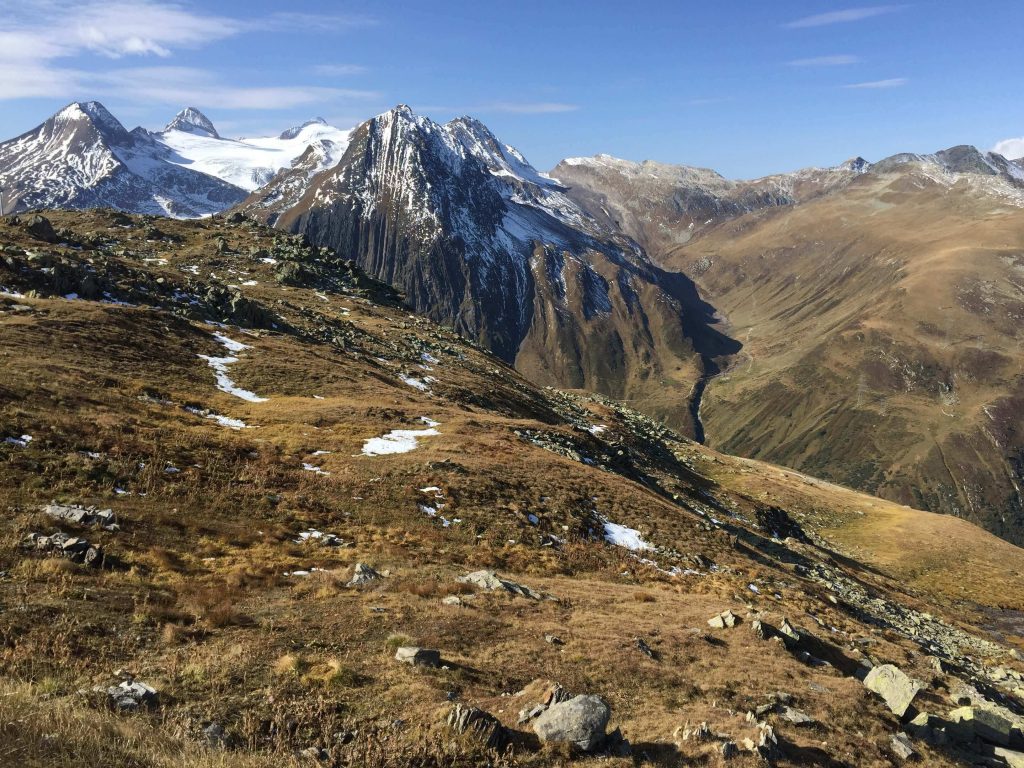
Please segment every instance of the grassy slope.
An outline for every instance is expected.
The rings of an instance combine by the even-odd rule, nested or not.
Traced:
[[[724,450],[783,464],[879,494],[900,503],[952,513],[1019,543],[1024,515],[1013,478],[1022,446],[1020,329],[1024,213],[968,188],[965,182],[949,188],[913,175],[865,176],[842,191],[795,207],[762,211],[726,223],[665,258],[687,271],[711,264],[698,279],[708,299],[728,316],[732,334],[745,345],[730,371],[710,385],[703,413],[712,444]]]
[[[907,511],[900,517],[914,557],[910,591],[896,583],[910,563],[849,510],[875,501],[703,449],[603,400],[536,390],[503,365],[452,335],[358,289],[282,287],[271,275],[273,266],[247,256],[249,246],[274,247],[274,233],[242,224],[158,222],[181,243],[149,243],[105,213],[52,214],[55,224],[119,241],[110,247],[77,251],[34,242],[18,225],[0,224],[0,241],[93,263],[101,273],[125,264],[202,297],[196,282],[258,282],[242,290],[292,332],[217,327],[200,299],[181,317],[162,310],[47,297],[50,272],[0,269],[0,286],[43,291],[39,298],[0,298],[1,437],[32,434],[28,447],[0,445],[0,603],[0,763],[27,765],[121,765],[222,764],[198,745],[208,722],[221,722],[233,739],[228,765],[285,765],[296,749],[324,745],[337,765],[479,765],[479,749],[445,736],[437,727],[451,697],[484,707],[512,726],[531,695],[515,695],[536,679],[557,679],[571,690],[603,694],[643,763],[676,765],[675,727],[704,720],[739,740],[754,731],[741,715],[782,689],[822,724],[806,730],[775,722],[786,752],[779,765],[888,765],[893,719],[857,682],[833,669],[806,667],[776,644],[757,641],[747,627],[709,634],[705,620],[726,607],[808,627],[854,659],[861,639],[875,658],[893,661],[928,681],[935,676],[919,648],[894,630],[880,631],[837,605],[755,529],[754,512],[766,500],[782,505],[882,572],[849,561],[847,571],[881,595],[970,623],[962,599],[991,608],[1004,601],[1021,568],[1021,552],[966,524],[955,530],[968,554],[987,552],[985,587],[958,594],[939,579],[949,520]],[[121,532],[81,531],[105,546],[113,566],[96,572],[19,550],[25,533],[57,528],[37,508],[52,499],[112,506],[123,522]],[[95,712],[78,690],[109,681],[117,668],[128,668],[161,690],[164,702],[157,713],[123,716]],[[490,594],[465,596],[467,607],[443,606],[441,597],[464,592],[454,578],[481,566],[495,568],[557,598],[542,603]],[[674,577],[601,540],[599,515],[636,528],[660,549],[650,555],[663,567],[694,568],[697,554],[718,565]],[[229,370],[237,383],[270,399],[251,404],[216,390],[211,369],[197,356],[226,354],[210,333],[218,330],[251,346]],[[421,429],[420,416],[438,420],[440,433],[408,454],[362,457],[363,441],[396,428]],[[450,669],[420,672],[391,662],[394,645],[403,641],[441,648]],[[537,765],[567,762],[560,751],[539,748],[521,726],[513,761]],[[357,560],[391,573],[367,589],[344,588]],[[335,533],[351,544],[338,549],[293,542],[307,526]],[[183,409],[187,405],[242,419],[251,427],[235,432]],[[443,489],[447,529],[419,509],[436,501],[429,485]],[[562,456],[516,436],[527,429],[577,452]],[[684,743],[681,756],[717,765],[715,746]],[[801,557],[828,563],[841,556],[824,545],[800,545]],[[437,377],[426,394],[399,381],[399,373]],[[929,765],[953,765],[956,757],[921,746]],[[661,656],[656,662],[637,653],[634,638],[643,637]],[[349,745],[334,744],[331,734],[352,727],[360,733]],[[544,643],[545,631],[561,636],[564,647]],[[282,574],[311,567],[321,569],[306,578]],[[899,513],[878,503],[887,525]],[[305,471],[302,462],[314,463],[330,475]],[[424,351],[440,360],[423,371]],[[1016,664],[999,654],[983,663]],[[217,252],[221,234],[234,252]]]

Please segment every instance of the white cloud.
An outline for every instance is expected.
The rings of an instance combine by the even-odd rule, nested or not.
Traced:
[[[262,87],[240,87],[219,81],[207,72],[185,67],[150,67],[115,69],[97,69],[82,58],[91,55],[109,59],[168,57],[176,50],[205,46],[237,35],[290,30],[310,32],[325,32],[374,23],[369,17],[278,13],[255,19],[241,19],[197,11],[180,4],[158,0],[85,0],[34,0],[30,4],[13,0],[0,0],[0,17],[5,21],[0,36],[0,101],[32,97],[75,98],[114,95],[144,101],[175,104],[196,103],[228,109],[282,109],[336,99],[365,99],[377,96],[374,92],[301,85]]]
[[[852,55],[829,55],[816,57],[798,59],[787,62],[788,66],[799,67],[821,67],[851,65],[862,62],[859,57]]]
[[[215,76],[203,70],[184,67],[143,67],[115,70],[87,78],[100,90],[131,101],[175,105],[189,104],[202,108],[238,109],[255,110],[286,109],[333,100],[367,100],[380,98],[380,94],[375,91],[307,86],[255,87],[241,87],[222,82]]]
[[[343,77],[364,74],[368,71],[367,67],[361,65],[347,64],[321,64],[313,67],[313,73],[328,77]]]
[[[905,7],[904,5],[882,5],[878,6],[859,7],[835,11],[804,17],[783,25],[788,28],[809,28],[858,21],[898,11]]]
[[[886,89],[900,87],[905,85],[910,81],[906,78],[892,78],[880,80],[856,83],[845,85],[844,88],[849,89]]]
[[[1024,137],[1019,138],[1013,138],[1000,141],[993,147],[992,151],[996,153],[1000,154],[1009,159],[1016,159],[1024,157]]]

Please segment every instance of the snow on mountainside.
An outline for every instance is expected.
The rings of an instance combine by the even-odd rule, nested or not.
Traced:
[[[134,212],[185,217],[194,217],[216,212],[236,203],[245,193],[220,179],[166,162],[162,157],[169,152],[143,133],[136,131],[129,133],[99,102],[72,103],[33,130],[0,145],[0,183],[5,191],[5,211],[47,207],[84,208],[106,206]]]
[[[347,145],[348,133],[315,120],[276,137],[234,140],[221,137],[211,121],[196,108],[185,108],[160,133],[137,128],[130,132],[98,102],[72,103],[32,130],[0,145],[0,185],[4,190],[4,212],[46,207],[85,208],[107,206],[131,212],[190,218],[217,213],[243,200],[246,194],[298,161],[314,173],[336,163]]]
[[[172,163],[211,175],[250,192],[267,183],[278,171],[288,168],[306,152],[309,147],[315,147],[319,158],[319,171],[337,163],[347,146],[350,132],[330,126],[321,120],[313,120],[299,127],[290,129],[275,137],[229,139],[221,137],[208,119],[194,108],[186,108],[162,132],[150,134],[156,142],[169,148],[173,152],[165,159]]]

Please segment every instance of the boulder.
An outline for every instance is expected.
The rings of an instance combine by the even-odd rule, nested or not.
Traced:
[[[799,710],[788,706],[782,705],[777,710],[780,718],[798,726],[811,725],[815,723],[814,718]]]
[[[913,700],[922,687],[918,682],[910,678],[895,666],[886,664],[872,668],[863,679],[864,686],[884,699],[886,704],[893,713],[901,718],[906,714]]]
[[[579,695],[569,700],[552,705],[536,719],[533,728],[542,742],[571,743],[586,752],[593,752],[603,744],[606,738],[606,729],[611,713],[609,706],[597,695]]]
[[[902,760],[908,760],[914,757],[916,754],[910,739],[907,734],[902,732],[892,736],[890,742],[893,753]]]
[[[714,628],[720,629],[728,627],[734,627],[738,623],[739,619],[731,610],[727,609],[720,614],[713,617],[707,621],[708,625]]]
[[[1001,707],[984,703],[961,707],[951,712],[949,716],[955,736],[962,741],[969,741],[971,735],[976,736],[989,743],[1004,747],[1019,746],[1024,744],[1022,733],[1024,729],[1024,720]]]
[[[95,689],[97,692],[105,694],[111,707],[119,711],[134,711],[144,707],[152,707],[158,703],[159,695],[154,688],[142,682],[130,678],[117,685],[106,687],[101,686]]]
[[[436,668],[441,666],[441,656],[439,650],[429,649],[425,649],[413,646],[404,646],[398,648],[394,657],[397,661],[410,664],[416,666],[423,666]]]
[[[493,570],[479,570],[458,578],[458,582],[471,585],[487,591],[505,591],[511,594],[518,595],[538,600],[542,598],[541,594],[524,585],[501,578]]]
[[[381,574],[370,566],[363,563],[357,563],[354,567],[352,579],[345,585],[349,587],[358,586],[372,582],[382,578]]]
[[[475,740],[492,749],[501,750],[508,744],[509,734],[501,723],[491,714],[478,708],[457,703],[450,711],[447,718],[447,726],[456,733],[468,735]]]
[[[58,237],[49,220],[43,216],[38,214],[31,217],[26,226],[26,231],[35,239],[50,243],[57,243]]]
[[[1024,768],[1024,752],[1016,751],[997,746],[994,750],[994,755],[1005,762],[1009,768]]]

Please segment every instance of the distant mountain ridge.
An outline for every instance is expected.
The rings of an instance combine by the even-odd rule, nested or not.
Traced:
[[[4,191],[5,212],[46,207],[88,208],[106,206],[130,212],[193,218],[219,212],[243,200],[247,194],[312,149],[321,164],[334,162],[347,143],[348,132],[314,121],[290,131],[287,138],[236,140],[222,138],[211,121],[195,107],[184,108],[160,133],[139,128],[129,131],[99,102],[73,102],[29,132],[0,144],[0,186]]]

